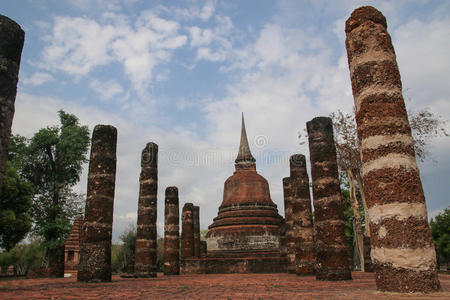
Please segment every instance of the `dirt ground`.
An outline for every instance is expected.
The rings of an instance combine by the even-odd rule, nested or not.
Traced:
[[[114,276],[111,283],[78,283],[74,277],[55,279],[31,279],[9,280],[0,281],[0,299],[158,299],[328,299],[450,299],[450,275],[440,275],[442,291],[437,293],[429,294],[402,294],[377,292],[375,286],[374,273],[353,272],[353,281],[332,282],[316,281],[314,277],[298,277],[292,274],[213,274],[166,276],[159,274],[157,278],[147,279],[131,279]]]

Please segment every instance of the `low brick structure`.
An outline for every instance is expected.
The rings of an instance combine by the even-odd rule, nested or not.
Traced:
[[[179,235],[179,208],[178,187],[167,187],[165,193],[165,222],[164,245],[164,268],[163,266],[164,275],[178,275],[180,271],[179,256],[179,246],[180,242]]]
[[[64,244],[58,244],[53,247],[48,249],[49,253],[49,276],[52,277],[64,277],[64,260],[65,250]]]
[[[79,215],[75,220],[73,224],[70,232],[65,242],[64,259],[64,273],[69,274],[76,275],[80,258],[80,243],[81,231],[83,223],[83,216]]]
[[[336,151],[334,142],[332,122],[331,118],[325,117],[317,117],[307,123],[307,128],[310,154],[313,193],[314,199],[314,225],[316,236],[316,278],[319,280],[351,280],[351,265],[350,252],[346,244],[345,228],[344,221],[340,185],[338,175],[338,168],[336,160]]]
[[[357,132],[360,143],[364,188],[368,210],[368,219],[371,235],[371,256],[375,267],[377,288],[382,291],[407,292],[430,292],[439,290],[440,286],[437,274],[436,254],[433,241],[428,224],[425,199],[415,155],[414,143],[402,94],[402,85],[392,41],[387,29],[386,17],[374,7],[366,6],[355,10],[346,22],[346,45],[356,114]]]
[[[0,175],[0,190],[2,186],[4,172],[8,154],[9,140],[11,133],[11,129],[15,108],[15,100],[17,91],[18,77],[22,51],[25,33],[19,25],[8,17],[0,14],[0,88]]]
[[[80,249],[80,261],[77,275],[78,281],[111,281],[111,244],[114,200],[115,186],[116,164],[117,131],[115,127],[107,125],[96,125],[93,132],[89,168],[87,194],[85,213],[85,219],[82,227]]]
[[[134,271],[136,276],[141,277],[155,277],[157,269],[157,229],[156,225],[157,213],[157,194],[158,172],[158,145],[150,141],[142,151],[141,158],[141,171],[139,181],[140,186],[139,191],[138,213],[137,222],[136,249]]]

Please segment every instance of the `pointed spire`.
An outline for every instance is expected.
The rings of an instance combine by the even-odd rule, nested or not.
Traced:
[[[255,163],[255,159],[252,155],[250,151],[250,150],[246,133],[244,118],[243,113],[242,114],[242,122],[241,133],[241,137],[238,156],[237,157],[235,161],[236,164],[244,165],[249,164],[251,165]]]

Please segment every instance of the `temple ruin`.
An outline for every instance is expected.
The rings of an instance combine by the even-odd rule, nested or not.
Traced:
[[[64,259],[64,274],[76,275],[80,258],[80,243],[81,231],[83,223],[83,215],[78,215],[74,222],[67,238],[64,245],[65,246]]]
[[[141,171],[139,181],[140,186],[139,191],[137,226],[136,243],[136,249],[134,271],[136,276],[141,277],[156,277],[157,261],[157,231],[156,227],[157,211],[157,200],[158,166],[158,146],[154,143],[147,143],[146,147],[142,150],[141,159]]]
[[[85,210],[85,218],[83,224],[81,233],[80,254],[77,277],[79,281],[99,282],[100,281],[111,281],[111,244],[114,201],[116,168],[117,129],[109,125],[96,125],[93,132],[89,168],[87,194]]]
[[[371,254],[376,274],[376,282],[378,290],[401,292],[429,292],[439,290],[440,286],[437,274],[436,254],[433,241],[428,224],[425,200],[416,160],[413,140],[402,93],[402,85],[391,38],[387,30],[386,18],[375,8],[368,6],[355,9],[346,22],[346,45],[356,113],[357,132],[360,145],[363,178],[367,204],[371,235]]]
[[[0,14],[0,88],[0,175],[0,188],[1,190],[3,179],[3,175],[5,168],[8,154],[9,140],[11,133],[11,129],[15,108],[15,100],[17,91],[18,77],[22,51],[23,47],[25,34],[21,27],[15,22],[9,18]]]
[[[164,275],[178,275],[180,270],[179,257],[179,208],[178,187],[167,187],[165,194],[165,221],[164,244],[164,264],[163,269]]]
[[[317,280],[351,280],[351,262],[350,253],[346,243],[340,185],[338,174],[338,168],[336,160],[336,151],[334,142],[332,122],[331,118],[325,117],[316,117],[307,123],[307,128],[310,153],[313,195],[314,199],[314,225],[316,237],[315,249],[316,255],[316,268],[315,272]]]

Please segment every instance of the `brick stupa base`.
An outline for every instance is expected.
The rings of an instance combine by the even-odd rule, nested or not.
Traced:
[[[279,252],[262,251],[250,253],[237,251],[232,253],[217,253],[207,254],[206,257],[198,258],[192,258],[182,259],[180,263],[181,271],[182,274],[205,274],[220,273],[224,274],[235,273],[283,273],[287,272],[287,262],[286,257],[281,257]]]

